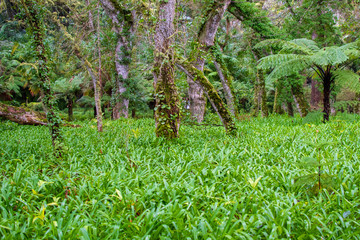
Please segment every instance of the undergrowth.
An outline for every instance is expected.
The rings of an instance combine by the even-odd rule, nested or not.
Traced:
[[[180,138],[169,142],[155,137],[153,119],[107,121],[103,133],[96,132],[96,122],[80,123],[82,128],[64,128],[63,133],[67,148],[64,161],[53,159],[50,139],[47,127],[20,126],[9,122],[0,122],[0,178],[2,182],[0,200],[0,239],[342,239],[360,239],[359,150],[359,121],[351,121],[338,117],[326,124],[308,122],[304,124],[302,119],[279,116],[265,119],[255,118],[237,123],[238,137],[227,137],[222,127],[210,126],[182,125],[180,131]],[[331,160],[331,165],[321,168],[321,173],[332,177],[333,184],[314,193],[304,184],[300,186],[295,182],[299,177],[319,173],[317,168],[304,169],[298,165],[304,157]],[[316,151],[307,143],[316,141],[322,142],[337,142]]]

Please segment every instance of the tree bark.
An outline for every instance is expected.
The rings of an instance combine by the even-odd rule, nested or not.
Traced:
[[[282,90],[282,85],[281,81],[278,81],[277,85],[276,85],[274,101],[273,109],[273,113],[281,114],[281,103],[280,98]]]
[[[71,96],[67,96],[68,104],[67,103],[68,113],[68,121],[73,121],[73,98]]]
[[[294,111],[292,102],[289,100],[287,102],[287,111],[289,116],[294,117]]]
[[[198,82],[202,89],[204,91],[212,106],[217,113],[228,135],[236,135],[237,130],[233,119],[230,112],[218,94],[216,90],[205,76],[204,73],[196,68],[191,64],[183,60],[179,60],[175,65],[184,72],[185,72],[188,77],[194,81]]]
[[[115,63],[117,74],[116,85],[113,92],[113,119],[118,119],[122,117],[128,118],[129,104],[129,99],[124,96],[124,94],[127,90],[126,86],[126,82],[129,78],[130,65],[131,61],[132,45],[133,45],[132,40],[134,33],[135,16],[135,12],[125,9],[119,4],[115,1],[107,0],[101,0],[102,5],[105,11],[112,21],[116,35],[117,33],[117,45],[115,51]]]
[[[331,110],[330,106],[330,102],[331,84],[331,76],[325,76],[323,80],[323,103],[324,107],[323,111],[324,115],[323,121],[325,122],[329,121],[330,114]]]
[[[155,109],[156,137],[164,137],[168,139],[179,137],[180,117],[180,100],[175,83],[174,68],[174,51],[173,47],[174,39],[174,23],[176,0],[168,0],[166,1],[161,1],[158,11],[158,21],[156,25],[154,40],[155,40],[155,62],[154,66],[155,84],[154,82],[155,89],[156,105]]]
[[[192,63],[198,70],[203,71],[205,60],[203,56],[210,48],[214,45],[215,36],[222,18],[231,1],[232,0],[221,0],[213,2],[213,5],[209,7],[207,12],[204,17],[206,20],[200,28],[198,35],[198,41],[200,45],[200,48],[197,53],[197,59]],[[198,122],[202,122],[204,118],[206,105],[206,100],[204,96],[203,88],[189,78],[187,79],[189,86],[189,92],[190,110],[191,114]]]
[[[291,84],[291,91],[294,96],[295,99],[299,106],[300,111],[299,112],[301,117],[306,117],[309,112],[309,105],[304,95],[302,86],[299,84]]]
[[[268,114],[267,97],[265,85],[265,81],[263,73],[264,72],[260,69],[258,69],[257,76],[257,80],[259,85],[259,90],[261,101],[261,109],[262,117],[268,117],[269,113]]]
[[[310,103],[312,108],[317,109],[319,106],[320,100],[321,102],[321,97],[322,93],[321,92],[318,88],[319,84],[316,80],[312,79],[311,80],[311,98]]]
[[[47,123],[46,114],[30,110],[31,109],[22,108],[13,106],[5,105],[7,104],[0,103],[0,117],[4,118],[22,125],[47,125]]]
[[[47,114],[46,114],[51,136],[54,153],[56,157],[61,157],[62,151],[61,142],[62,138],[60,130],[60,125],[62,121],[59,115],[56,111],[54,95],[51,86],[51,81],[49,77],[49,69],[47,65],[46,49],[44,41],[45,35],[43,23],[41,18],[44,16],[38,11],[38,2],[30,0],[23,0],[22,4],[25,10],[26,20],[29,25],[30,33],[33,39],[33,44],[35,51],[35,58],[38,63],[38,68],[37,70],[39,82],[41,86],[41,93],[44,97],[42,99],[44,106],[47,110]]]

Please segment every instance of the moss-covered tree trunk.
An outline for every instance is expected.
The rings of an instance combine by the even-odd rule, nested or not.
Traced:
[[[180,58],[177,63],[176,62],[177,67],[187,74],[188,77],[199,84],[205,93],[212,106],[218,115],[228,135],[235,135],[237,130],[235,124],[234,120],[229,110],[218,94],[216,90],[213,86],[205,76],[204,73],[196,68],[190,63]]]
[[[219,0],[213,2],[211,6],[208,6],[206,11],[203,17],[203,23],[199,29],[197,41],[200,45],[195,54],[196,60],[191,64],[196,68],[201,71],[203,71],[205,61],[204,56],[208,51],[214,44],[214,39],[222,18],[227,8],[231,1],[229,0]],[[188,77],[189,90],[189,94],[190,110],[192,116],[197,119],[198,122],[202,122],[204,118],[205,111],[206,105],[206,99],[204,95],[203,88],[195,82]]]
[[[267,101],[267,97],[265,85],[265,79],[263,73],[264,72],[260,69],[258,69],[257,72],[257,78],[259,90],[259,92],[261,100],[261,109],[262,117],[268,117],[269,113],[268,110]]]
[[[165,1],[161,1],[158,10],[158,21],[156,25],[154,40],[155,40],[155,61],[154,68],[155,84],[154,82],[155,90],[156,105],[155,109],[156,135],[158,137],[164,137],[170,139],[179,137],[180,117],[180,100],[174,80],[174,50],[172,45],[174,42],[174,23],[176,0],[167,0]]]
[[[273,113],[275,113],[280,114],[281,112],[281,103],[280,98],[282,91],[282,82],[280,81],[278,81],[276,85],[275,91],[274,102],[273,109]]]
[[[301,117],[304,117],[308,114],[309,110],[309,104],[305,97],[303,90],[303,88],[301,84],[293,83],[295,84],[291,84],[291,91],[294,96],[296,101],[299,106],[300,111],[299,112]]]
[[[105,11],[110,18],[113,24],[115,32],[117,36],[117,43],[115,51],[115,63],[117,75],[112,97],[113,119],[118,119],[122,117],[128,118],[129,112],[129,99],[125,97],[125,93],[127,90],[126,83],[129,79],[131,56],[133,45],[135,17],[135,11],[131,11],[125,8],[120,4],[116,1],[110,0],[101,0],[102,5]]]
[[[46,114],[30,110],[30,109],[18,107],[11,106],[1,103],[0,104],[0,117],[17,123],[21,125],[47,125],[47,121]]]
[[[60,125],[62,120],[56,110],[54,95],[53,91],[51,87],[51,81],[49,77],[49,69],[47,65],[48,61],[46,56],[47,50],[45,44],[45,27],[43,22],[45,11],[41,5],[37,1],[31,0],[22,0],[22,3],[25,14],[25,19],[31,31],[29,35],[33,37],[33,45],[35,52],[35,58],[37,61],[37,70],[40,88],[43,96],[42,101],[47,111],[46,115],[50,132],[55,155],[58,157],[62,155],[61,141],[62,139],[60,131]]]

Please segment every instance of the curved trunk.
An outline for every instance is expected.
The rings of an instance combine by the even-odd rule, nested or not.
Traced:
[[[200,28],[198,35],[198,41],[200,45],[201,51],[197,52],[198,56],[196,60],[192,63],[198,70],[203,71],[205,60],[202,55],[203,55],[202,51],[207,52],[214,43],[215,36],[222,18],[231,1],[232,0],[219,0],[221,1],[216,1],[209,7],[207,12],[204,17],[206,20]],[[203,88],[197,84],[192,80],[188,76],[187,80],[189,84],[189,89],[190,111],[192,116],[197,119],[198,122],[202,122],[204,118],[205,111],[206,105],[206,99],[204,95]]]
[[[238,117],[238,110],[236,104],[235,95],[232,86],[232,77],[229,72],[224,61],[223,61],[222,57],[217,54],[214,54],[216,58],[214,62],[215,67],[221,80],[221,81],[223,88],[228,107],[233,117]]]
[[[197,69],[189,63],[185,61],[179,61],[176,65],[177,67],[187,74],[188,77],[194,81],[198,82],[201,87],[205,93],[215,111],[216,111],[227,133],[231,135],[236,135],[236,128],[235,123],[232,117],[230,112],[218,94],[216,90],[205,76],[202,71]]]
[[[174,54],[173,45],[174,41],[173,37],[174,33],[174,27],[173,20],[174,22],[176,0],[161,1],[158,11],[158,21],[156,26],[154,40],[155,38],[155,62],[154,66],[156,107],[155,108],[155,118],[156,128],[155,132],[157,137],[164,137],[170,139],[179,137],[180,117],[180,100],[174,80]]]

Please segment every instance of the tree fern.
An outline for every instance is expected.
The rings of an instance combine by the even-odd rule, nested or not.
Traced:
[[[336,78],[337,84],[338,84],[342,87],[347,87],[353,90],[358,93],[360,92],[360,76],[352,71],[350,70],[339,70],[341,69],[334,71],[334,75]]]

